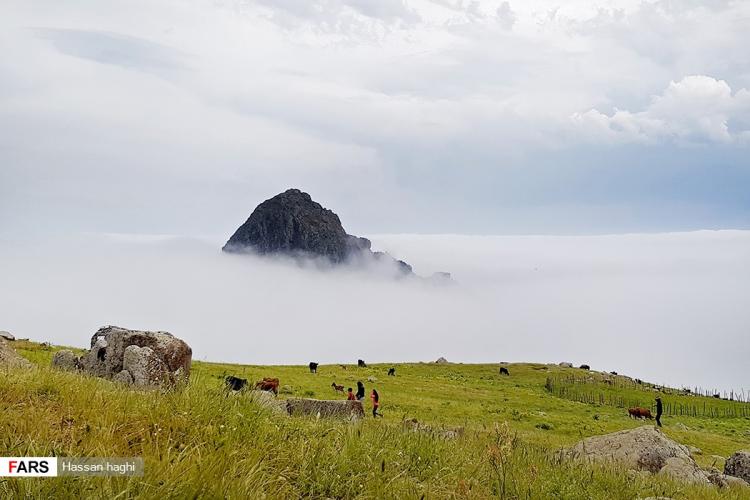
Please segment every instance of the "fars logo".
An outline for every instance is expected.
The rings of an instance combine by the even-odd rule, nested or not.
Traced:
[[[57,457],[0,457],[0,477],[52,477],[57,476]]]

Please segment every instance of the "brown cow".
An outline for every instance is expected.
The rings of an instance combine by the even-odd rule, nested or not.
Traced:
[[[255,385],[255,389],[258,389],[264,391],[272,392],[276,395],[278,395],[279,382],[279,378],[268,378],[264,377],[262,381],[257,382]]]
[[[331,385],[335,391],[344,393],[344,386],[342,385],[337,385],[334,381]]]
[[[649,409],[640,407],[628,408],[629,416],[633,418],[643,418],[652,419],[653,417]]]

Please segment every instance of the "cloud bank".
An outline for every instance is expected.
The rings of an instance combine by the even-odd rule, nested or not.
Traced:
[[[1,326],[19,337],[85,347],[95,329],[110,323],[131,328],[167,330],[187,340],[193,346],[195,359],[258,364],[350,363],[359,358],[372,362],[433,361],[440,356],[459,362],[533,361],[587,363],[597,370],[616,371],[660,383],[738,390],[750,389],[746,362],[750,347],[746,329],[750,319],[746,301],[750,288],[749,231],[705,231],[688,233],[564,237],[544,236],[373,236],[373,246],[412,263],[420,275],[448,269],[458,282],[453,286],[432,286],[420,281],[398,281],[345,268],[333,271],[300,268],[285,262],[221,253],[221,241],[164,236],[98,235],[23,243],[4,242],[0,249],[0,310]]]

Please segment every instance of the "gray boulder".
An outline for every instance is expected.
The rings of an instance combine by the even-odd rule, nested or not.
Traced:
[[[648,471],[653,474],[665,474],[681,481],[697,484],[709,484],[708,474],[700,469],[690,454],[688,448],[668,438],[659,430],[651,426],[643,426],[637,428],[584,439],[567,452],[573,458],[596,462],[609,461],[617,462],[632,470]]]
[[[737,451],[726,460],[724,468],[724,474],[728,476],[736,477],[744,480],[745,482],[750,483],[750,451]]]
[[[17,340],[15,338],[10,332],[6,331],[0,331],[0,338],[4,339],[8,341],[13,341]]]
[[[435,362],[437,364],[445,364],[449,363],[447,359],[443,357],[439,357]]]
[[[148,331],[131,330],[114,326],[107,326],[98,330],[91,339],[91,350],[80,359],[81,368],[87,373],[107,379],[114,379],[116,375],[121,383],[130,379],[122,372],[127,371],[135,386],[151,386],[176,383],[188,379],[190,372],[192,350],[186,343],[167,332],[159,331],[152,332]]]
[[[558,364],[560,365],[558,366],[568,368],[573,368],[573,364],[569,362],[562,362]]]
[[[707,472],[709,481],[713,484],[721,488],[739,487],[742,488],[750,488],[750,483],[745,482],[743,479],[721,473],[718,469],[712,467]]]
[[[32,366],[30,362],[21,356],[12,348],[8,342],[3,339],[0,339],[0,368],[29,368]]]
[[[52,360],[52,367],[62,370],[69,371],[75,371],[80,369],[80,361],[79,357],[75,355],[75,353],[69,350],[62,350],[55,353]]]
[[[123,372],[129,373],[133,380],[133,384],[137,386],[142,386],[159,385],[169,381],[169,371],[165,362],[158,356],[154,350],[149,347],[140,347],[136,345],[130,345],[124,349],[123,360]]]
[[[123,370],[115,375],[112,379],[112,381],[118,383],[126,385],[130,385],[134,384],[134,378],[128,370]]]

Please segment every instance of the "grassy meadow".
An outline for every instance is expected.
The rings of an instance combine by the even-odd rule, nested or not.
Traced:
[[[145,477],[121,478],[80,477],[0,479],[0,498],[492,498],[629,499],[663,496],[679,499],[750,498],[750,488],[718,489],[714,487],[687,486],[664,477],[630,473],[615,466],[591,466],[561,459],[559,451],[585,437],[649,424],[629,419],[626,410],[605,402],[586,403],[562,397],[544,387],[550,377],[559,381],[572,374],[589,382],[591,391],[606,390],[626,400],[652,401],[655,394],[650,388],[602,384],[605,375],[541,364],[507,364],[511,376],[500,376],[497,365],[432,364],[422,363],[368,366],[321,365],[315,375],[305,366],[257,366],[194,362],[190,382],[184,389],[136,391],[87,375],[54,371],[48,367],[56,347],[21,341],[13,343],[18,352],[38,366],[32,370],[0,370],[1,456],[145,457]],[[327,419],[278,417],[242,395],[227,395],[222,382],[227,374],[254,380],[267,376],[281,379],[281,397],[344,398],[330,387],[332,382],[356,389],[357,379],[380,392],[382,419],[372,419],[368,397],[365,407],[366,419],[356,424]],[[723,468],[723,458],[737,450],[750,448],[750,417],[664,416],[664,433],[681,443],[701,449],[695,457],[701,466]],[[435,429],[463,427],[463,436],[446,440],[436,433],[412,432],[402,422],[413,417]],[[660,394],[664,402],[725,405],[730,402],[674,393]],[[390,366],[396,367],[396,377],[385,375]]]

